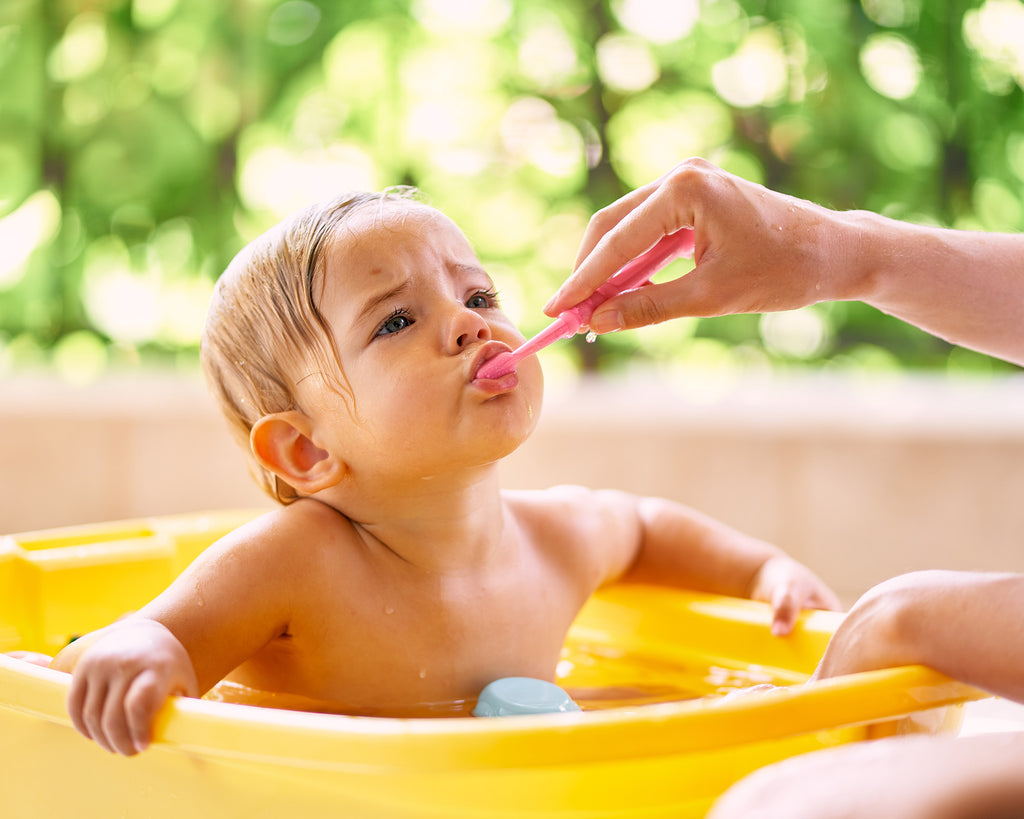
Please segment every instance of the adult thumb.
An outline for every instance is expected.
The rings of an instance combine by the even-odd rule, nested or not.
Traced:
[[[601,334],[660,323],[675,318],[698,314],[693,311],[693,287],[690,279],[692,272],[677,279],[664,283],[648,285],[619,295],[609,300],[596,309],[589,322],[590,329]]]

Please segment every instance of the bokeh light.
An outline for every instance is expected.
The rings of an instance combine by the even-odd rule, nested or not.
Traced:
[[[81,79],[97,71],[102,65],[107,56],[108,44],[105,20],[97,11],[77,15],[69,23],[62,37],[50,54],[47,66],[50,77],[57,82],[66,82]]]
[[[546,90],[556,90],[573,82],[580,69],[577,52],[573,41],[555,15],[538,16],[532,19],[517,48],[518,68],[521,75],[530,82]]]
[[[560,119],[554,107],[540,98],[528,97],[513,102],[506,111],[501,123],[500,130],[502,141],[508,155],[529,163],[543,172],[559,178],[568,178],[581,173],[585,164],[585,146],[581,133],[570,124]]]
[[[647,43],[640,37],[623,34],[611,34],[605,36],[597,43],[596,52],[599,73],[605,85],[614,90],[624,93],[635,93],[648,88],[658,80],[660,72],[658,64]]]
[[[465,34],[474,34],[482,36],[496,32],[505,24],[511,14],[512,6],[510,0],[476,0],[472,3],[467,3],[462,0],[416,0],[413,4],[413,12],[418,20],[427,28],[442,33],[454,31]]]
[[[919,17],[921,4],[924,0],[862,0],[862,6],[865,13],[869,18],[880,26],[889,27],[898,27],[909,26],[917,23]]]
[[[698,0],[675,0],[669,4],[662,0],[617,0],[613,5],[616,15],[626,30],[643,37],[654,43],[667,43],[679,40],[687,36],[698,22],[700,11]]]
[[[1011,81],[1024,88],[1024,4],[1019,0],[986,0],[979,8],[968,11],[963,19],[963,34],[967,44],[983,59],[981,77],[993,91],[1008,93]]]
[[[712,69],[712,80],[716,91],[728,103],[739,108],[777,104],[786,95],[788,88],[789,66],[778,29],[774,27],[761,27],[747,35],[735,54],[715,64]]]
[[[54,238],[60,225],[61,217],[61,205],[51,191],[45,190],[31,195],[17,210],[0,220],[0,245],[3,249],[0,259],[0,290],[16,285],[25,274],[31,255]]]
[[[638,187],[658,177],[672,167],[682,158],[698,155],[707,155],[729,140],[732,135],[733,122],[729,110],[717,97],[705,92],[687,91],[671,95],[652,90],[629,100],[609,121],[607,131],[612,146],[611,157],[617,172],[629,187]]]
[[[860,61],[862,71],[869,85],[879,93],[892,99],[900,100],[910,98],[917,90],[920,82],[922,70],[919,57],[913,45],[901,37],[890,34],[879,34],[869,37],[861,50]]]
[[[770,351],[786,357],[798,359],[811,359],[821,355],[831,343],[832,332],[823,312],[816,305],[793,311],[763,314],[760,320],[759,329],[766,348]]]

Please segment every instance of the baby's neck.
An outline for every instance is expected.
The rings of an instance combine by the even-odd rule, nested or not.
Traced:
[[[415,568],[428,572],[453,575],[470,573],[486,568],[507,555],[509,541],[506,535],[506,517],[496,469],[489,467],[469,474],[447,475],[413,481],[401,487],[392,487],[354,508],[347,515],[369,546],[383,549]]]

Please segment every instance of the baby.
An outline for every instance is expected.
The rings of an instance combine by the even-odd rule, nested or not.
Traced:
[[[168,695],[198,696],[223,679],[263,691],[324,703],[351,714],[398,714],[420,703],[472,701],[487,683],[507,675],[552,679],[567,632],[582,605],[599,586],[622,579],[679,586],[770,601],[777,633],[788,633],[801,607],[837,608],[836,597],[809,570],[780,551],[673,502],[574,487],[512,492],[499,489],[498,464],[531,434],[541,407],[542,375],[535,357],[499,379],[476,378],[481,365],[525,340],[499,306],[493,283],[460,230],[442,214],[399,191],[343,197],[296,214],[244,248],[218,282],[206,324],[201,357],[209,383],[249,456],[256,479],[282,505],[210,546],[169,588],[140,611],[71,644],[53,660],[53,667],[74,673],[68,706],[76,728],[108,750],[131,755],[148,746],[153,718]]]

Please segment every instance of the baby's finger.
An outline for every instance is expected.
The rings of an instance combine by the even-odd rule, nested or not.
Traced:
[[[829,587],[819,586],[809,598],[805,607],[831,611],[842,611],[842,605],[837,595]]]
[[[102,679],[91,679],[84,684],[86,689],[81,708],[82,733],[109,752],[114,752],[114,748],[108,742],[103,726],[103,721],[108,693],[108,683]]]
[[[772,600],[773,618],[771,626],[771,631],[774,636],[784,636],[791,633],[801,609],[795,596],[790,589],[783,587],[775,592]]]
[[[108,687],[102,721],[102,727],[107,744],[116,752],[128,756],[132,755],[137,752],[131,737],[127,717],[125,711],[125,702],[126,692],[131,682],[119,678]]]
[[[156,714],[165,700],[168,692],[161,686],[158,676],[150,670],[145,670],[134,679],[125,697],[125,709],[129,731],[134,749],[139,752],[145,750],[151,742],[152,724]]]
[[[92,739],[84,717],[84,710],[87,697],[88,686],[84,675],[74,675],[72,679],[67,700],[67,709],[73,725],[78,732],[87,738]]]
[[[49,667],[52,657],[48,655],[32,651],[13,651],[11,652],[5,652],[7,656],[26,662],[43,667]]]

